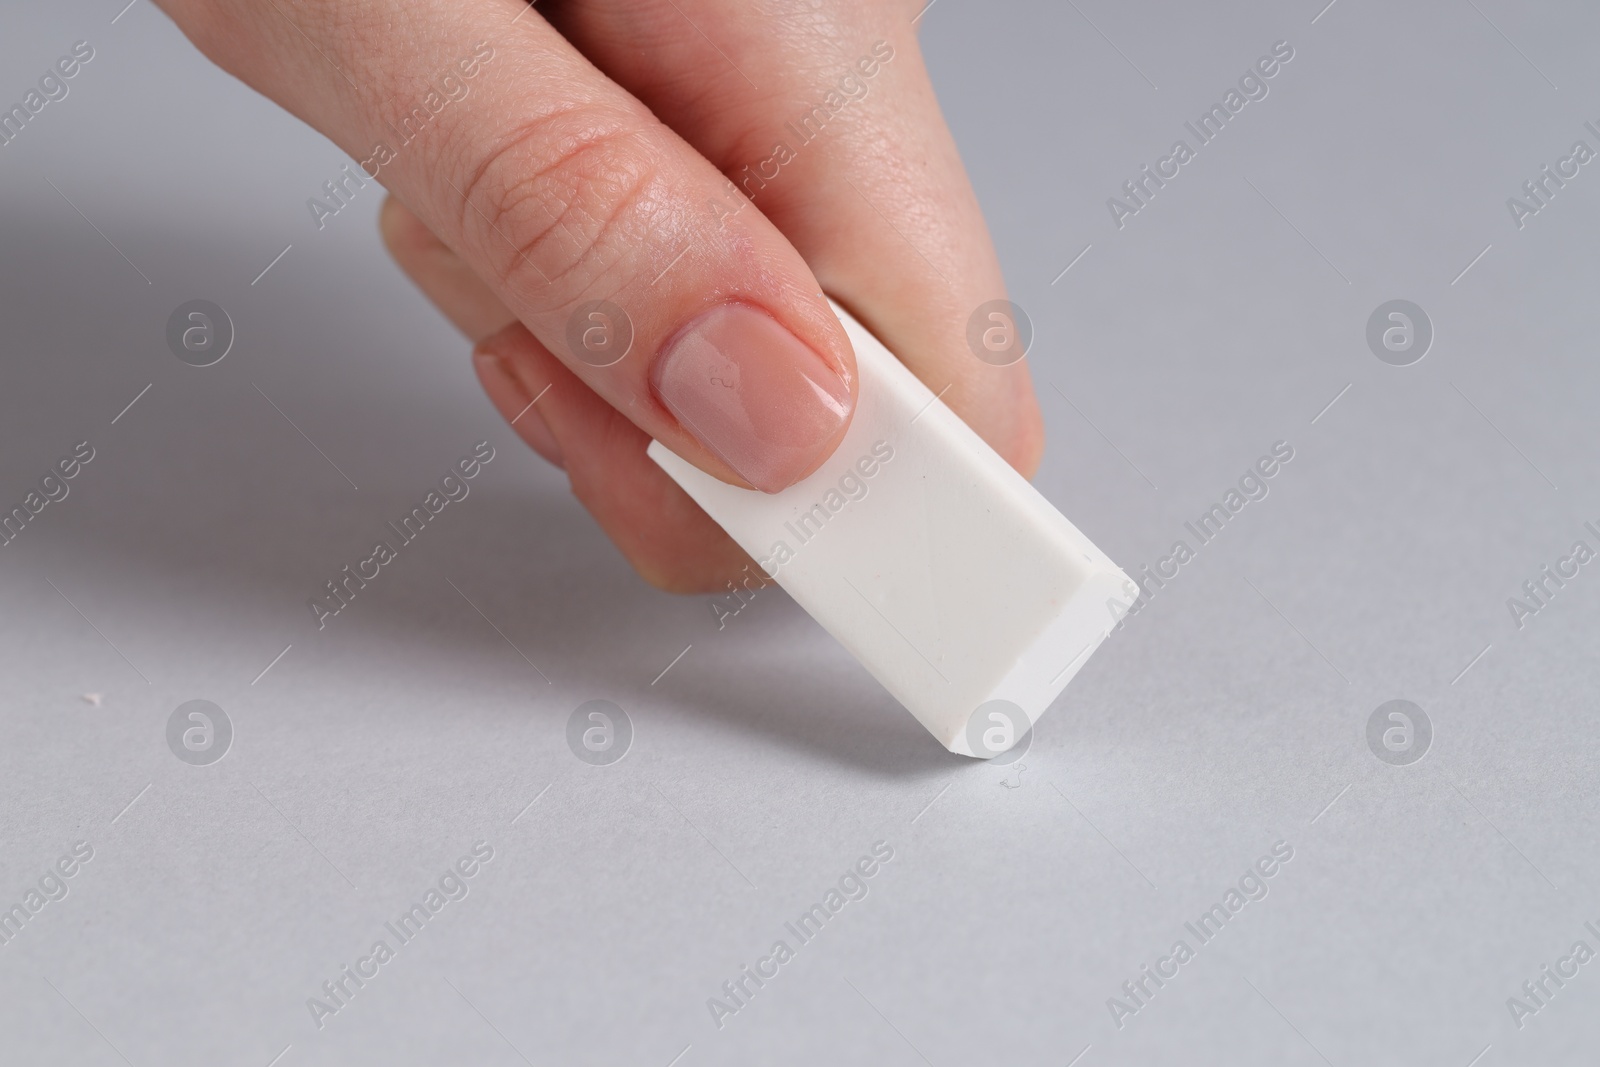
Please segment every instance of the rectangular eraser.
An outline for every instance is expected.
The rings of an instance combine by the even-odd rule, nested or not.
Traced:
[[[808,478],[774,495],[738,488],[704,473],[655,441],[647,453],[806,610],[950,751],[985,758],[1000,754],[1023,737],[1105,637],[1138,592],[1123,572],[849,314],[833,305],[856,352],[860,394],[850,426],[835,453]]]

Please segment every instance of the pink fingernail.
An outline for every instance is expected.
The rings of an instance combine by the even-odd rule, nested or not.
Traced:
[[[828,452],[851,415],[852,400],[847,383],[821,357],[768,314],[749,305],[735,303],[718,306],[700,315],[659,354],[652,369],[652,386],[659,399],[697,440],[757,489],[770,493],[783,489],[808,473]]]

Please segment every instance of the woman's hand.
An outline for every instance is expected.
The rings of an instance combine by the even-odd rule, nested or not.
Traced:
[[[1041,423],[1024,363],[998,368],[967,348],[967,321],[979,305],[1004,296],[1003,281],[979,210],[920,60],[913,21],[921,4],[887,0],[543,0],[536,7],[514,0],[158,0],[205,54],[327,135],[391,192],[381,219],[389,249],[418,286],[474,341],[477,372],[494,404],[532,448],[567,471],[575,493],[644,577],[673,591],[719,590],[749,559],[644,453],[651,437],[722,480],[771,492],[800,480],[822,462],[843,436],[855,403],[854,354],[821,293],[836,297],[1013,465],[1031,475],[1042,447]]]

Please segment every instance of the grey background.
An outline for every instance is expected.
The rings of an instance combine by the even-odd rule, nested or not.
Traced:
[[[1277,439],[1293,444],[1295,460],[1093,660],[1041,724],[1021,771],[951,757],[780,592],[766,593],[719,634],[706,601],[660,595],[635,578],[550,470],[502,425],[472,380],[462,342],[383,257],[373,188],[317,233],[303,204],[347,160],[323,139],[205,62],[149,2],[10,3],[3,12],[0,96],[10,102],[78,38],[98,55],[0,158],[0,498],[8,507],[79,439],[98,456],[0,559],[0,901],[9,906],[78,838],[95,858],[0,954],[0,1062],[85,1064],[632,1063],[1082,1064],[1559,1064],[1591,1061],[1600,1032],[1600,963],[1591,963],[1519,1032],[1504,1002],[1599,920],[1594,692],[1600,566],[1590,565],[1519,631],[1505,601],[1600,519],[1594,365],[1600,164],[1589,166],[1519,233],[1504,202],[1600,118],[1592,5],[1351,0],[1219,5],[938,1],[921,20],[931,68],[1036,340],[1031,357],[1051,438],[1038,488],[1130,572],[1155,559]],[[482,437],[500,454],[415,546],[319,634],[303,603]],[[470,887],[319,1033],[304,1003],[479,839],[496,851]],[[1297,55],[1228,129],[1119,232],[1104,203],[1281,38]],[[869,887],[719,1032],[704,1003],[880,838],[896,852]],[[1296,850],[1271,887],[1118,1031],[1105,1004],[1280,838]],[[239,338],[218,366],[186,367],[164,348],[167,314],[197,296],[227,307]],[[563,743],[567,714],[587,699],[615,700],[634,720],[634,750],[612,767],[583,766]],[[1425,307],[1437,334],[1424,361],[1396,369],[1366,350],[1366,317],[1392,297]],[[237,736],[221,763],[188,767],[164,747],[171,709],[200,697],[226,708]],[[1400,696],[1426,708],[1436,735],[1422,762],[1388,767],[1365,746],[1370,711]]]

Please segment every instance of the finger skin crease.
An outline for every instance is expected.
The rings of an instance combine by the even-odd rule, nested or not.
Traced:
[[[556,310],[591,291],[596,277],[605,274],[659,226],[659,170],[648,157],[649,139],[633,127],[598,128],[589,122],[581,133],[554,138],[542,121],[512,137],[482,165],[464,192],[471,203],[463,204],[458,221],[464,233],[476,233],[502,287],[523,296],[542,294],[531,302],[542,310]]]

